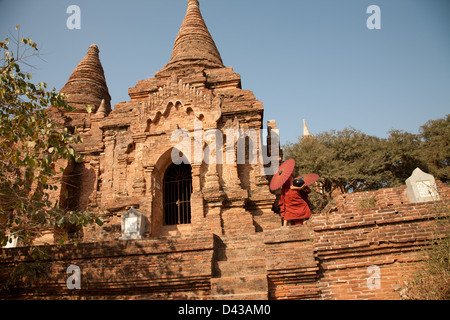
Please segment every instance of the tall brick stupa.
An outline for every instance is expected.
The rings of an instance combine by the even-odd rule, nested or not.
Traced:
[[[86,55],[75,69],[61,92],[66,94],[68,103],[76,108],[75,112],[63,114],[64,123],[82,136],[84,143],[74,146],[84,159],[83,163],[60,163],[65,170],[61,178],[60,194],[53,195],[65,208],[102,212],[106,224],[100,229],[82,231],[84,241],[114,240],[120,237],[121,216],[132,207],[146,216],[145,237],[215,234],[221,235],[250,234],[280,226],[280,218],[272,209],[276,196],[269,191],[268,182],[269,177],[264,172],[264,163],[250,159],[249,151],[245,156],[245,163],[237,161],[238,136],[226,136],[226,132],[256,132],[258,141],[251,146],[247,136],[247,149],[253,146],[260,155],[259,132],[263,127],[263,104],[255,98],[252,92],[241,88],[241,77],[229,67],[225,67],[215,43],[203,19],[197,0],[188,0],[186,14],[175,41],[169,62],[152,78],[141,80],[129,91],[130,101],[116,104],[112,110],[110,104],[111,99],[99,55],[99,48],[94,44],[89,47]],[[207,163],[201,159],[194,162],[194,145],[201,139],[202,154],[212,140],[207,134],[212,130],[220,133],[224,148],[215,152],[221,152],[225,160],[225,145],[234,147],[234,163]],[[189,133],[192,144],[192,156],[181,166],[174,165],[172,159],[173,149],[180,142],[172,136],[179,128]],[[276,129],[276,122],[269,121],[268,130]],[[91,113],[87,112],[86,105],[90,105]],[[265,146],[267,141],[260,141]]]

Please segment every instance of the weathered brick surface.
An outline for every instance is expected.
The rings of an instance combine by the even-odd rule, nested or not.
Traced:
[[[137,299],[358,299],[401,299],[401,290],[412,274],[422,262],[421,250],[429,240],[448,230],[448,224],[439,224],[440,210],[449,204],[444,200],[434,203],[395,203],[387,207],[383,204],[371,209],[317,213],[303,226],[284,227],[260,232],[243,232],[239,235],[173,236],[132,241],[112,241],[80,244],[63,248],[50,247],[50,259],[43,262],[46,267],[45,277],[35,280],[32,287],[24,291],[1,291],[1,298],[39,298],[68,299],[90,298]],[[27,248],[3,249],[0,261],[0,275],[2,283],[6,283],[13,267],[21,263],[31,263],[24,258]],[[71,264],[77,264],[82,270],[82,291],[69,291],[64,283],[67,278],[66,269]],[[378,267],[379,287],[370,286],[370,266]],[[438,182],[440,195],[444,199],[450,196],[449,188]],[[396,193],[404,187],[375,191],[383,194]],[[364,194],[352,194],[349,198],[358,198]],[[347,198],[338,204],[345,205]]]
[[[222,59],[210,34],[203,20],[200,13],[198,0],[189,0],[188,5],[187,12],[175,42],[170,61],[163,69],[158,72],[161,74],[167,72],[173,69],[178,69],[186,65],[192,68],[193,64],[192,61],[196,61],[196,66],[204,66],[211,68],[223,67]]]
[[[20,288],[0,291],[1,298],[42,299],[182,299],[194,298],[198,299],[209,296],[211,288],[211,266],[214,249],[214,241],[212,236],[208,237],[172,238],[161,239],[111,242],[102,242],[57,248],[53,247],[48,248],[49,258],[42,260],[41,265],[44,274],[33,280],[30,286],[24,290]],[[6,283],[10,272],[17,264],[21,263],[30,266],[33,262],[26,258],[26,248],[3,250],[0,262],[0,275],[2,283]],[[77,265],[81,270],[81,290],[69,290],[66,284],[67,276],[66,271],[70,265]]]
[[[272,299],[306,299],[319,297],[319,291],[316,283],[318,276],[318,263],[313,242],[313,238],[312,230],[304,224],[303,226],[283,227],[278,230],[268,231],[264,233],[265,237],[266,265],[269,284],[269,297]]]
[[[318,285],[323,299],[400,299],[401,289],[410,278],[413,271],[417,269],[422,258],[421,251],[428,241],[448,231],[448,224],[438,223],[437,219],[448,216],[448,202],[409,203],[406,197],[405,186],[397,188],[383,189],[367,193],[348,194],[340,197],[336,205],[337,211],[314,215],[308,224],[314,231],[314,244],[319,259],[320,269]],[[379,267],[380,284],[379,288],[368,286],[367,280],[372,274],[367,267],[374,266]],[[360,200],[369,197],[376,197],[375,207],[368,209],[361,209],[358,204]],[[443,199],[448,199],[450,195],[449,188],[445,184],[438,182],[438,191]]]
[[[73,72],[65,85],[61,90],[61,93],[64,93],[69,104],[76,108],[75,112],[68,115],[68,116],[72,115],[75,116],[75,121],[80,121],[79,124],[83,123],[89,119],[88,117],[84,117],[78,113],[87,114],[86,104],[90,105],[94,113],[97,111],[101,104],[102,100],[104,100],[103,109],[108,113],[111,109],[110,100],[111,100],[106,83],[104,71],[99,58],[99,48],[93,43],[88,49],[86,56],[82,59]]]
[[[217,237],[215,256],[213,267],[212,292],[211,299],[246,299],[259,300],[268,298],[268,285],[266,273],[266,266],[265,251],[262,234],[244,234],[238,235]]]
[[[109,105],[110,99],[97,46],[92,45],[85,56],[75,69],[66,85],[61,92],[67,94],[69,104],[73,104],[77,109],[77,113],[53,114],[53,118],[76,130],[83,137],[83,142],[74,147],[85,159],[73,169],[70,164],[60,163],[65,170],[64,181],[52,197],[55,201],[61,199],[73,209],[88,210],[103,215],[106,224],[100,228],[86,228],[83,233],[85,242],[113,240],[120,236],[120,216],[132,206],[145,216],[147,223],[146,237],[152,237],[209,234],[230,235],[276,228],[280,225],[279,217],[271,209],[276,197],[268,190],[268,180],[262,173],[262,165],[259,160],[255,163],[237,164],[237,143],[232,136],[225,137],[227,129],[244,132],[263,129],[263,107],[250,90],[242,90],[240,75],[223,65],[220,55],[200,13],[198,0],[190,0],[188,4],[186,15],[174,44],[171,59],[153,78],[140,81],[129,91],[130,101],[117,103],[112,111]],[[189,131],[191,146],[191,156],[184,150],[192,167],[192,180],[193,190],[191,200],[192,217],[190,227],[168,227],[164,225],[164,177],[167,169],[172,162],[171,152],[180,142],[171,135],[180,128]],[[208,143],[206,132],[211,129],[219,130],[226,144],[234,146],[235,159],[233,163],[225,160],[225,146],[216,152],[223,154],[224,162],[207,164],[201,151],[199,161],[195,155],[197,141],[204,152]],[[74,186],[69,192],[73,194],[67,202],[64,196],[67,186]],[[91,104],[93,113],[87,114],[84,104]],[[256,144],[258,156],[262,151]]]

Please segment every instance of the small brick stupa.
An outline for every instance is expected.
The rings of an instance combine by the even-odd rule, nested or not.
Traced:
[[[107,112],[111,111],[111,99],[106,82],[103,68],[99,58],[99,50],[96,44],[92,44],[88,49],[87,55],[83,58],[72,73],[69,79],[60,92],[65,94],[70,105],[76,108],[77,112],[87,113],[85,105],[88,104],[94,108],[94,113],[100,105],[102,100],[105,100],[105,105]]]

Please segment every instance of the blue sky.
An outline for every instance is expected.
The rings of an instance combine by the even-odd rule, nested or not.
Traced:
[[[450,112],[450,1],[445,0],[228,0],[199,0],[202,14],[220,52],[225,65],[241,75],[243,89],[251,90],[265,106],[264,122],[276,119],[280,132],[281,143],[294,142],[302,133],[302,120],[305,119],[312,134],[334,129],[341,130],[350,126],[371,135],[386,137],[390,129],[399,129],[414,133],[428,120],[441,118]],[[33,59],[33,81],[45,81],[51,88],[61,89],[78,63],[85,55],[90,44],[97,43],[113,104],[129,100],[128,88],[135,86],[139,80],[150,78],[169,61],[173,44],[185,14],[187,0],[131,0],[125,1],[87,0],[0,0],[0,39],[15,34],[14,25],[20,25],[21,37],[29,37],[39,44],[42,59]],[[78,5],[81,10],[81,30],[69,30],[65,24],[70,15],[65,12],[69,5]],[[381,8],[381,30],[368,30],[366,22],[370,15],[365,12],[371,4]]]

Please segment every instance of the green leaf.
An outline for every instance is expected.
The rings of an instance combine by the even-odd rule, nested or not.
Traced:
[[[57,220],[56,224],[57,222],[57,226],[61,227],[64,223],[65,223],[66,219],[65,217],[61,217]]]
[[[77,219],[73,214],[71,217],[70,215],[69,222],[74,225],[75,223],[76,225]]]
[[[103,217],[97,217],[96,219],[95,217],[95,222],[98,226],[102,226],[104,223],[103,219],[101,218]]]
[[[19,225],[27,239],[33,239],[42,228],[48,228],[49,224],[56,227],[64,227],[67,222],[85,225],[96,223],[102,226],[103,220],[89,213],[68,213],[58,207],[58,201],[53,198],[61,198],[62,202],[68,198],[68,190],[59,190],[60,197],[50,196],[52,191],[58,189],[49,182],[54,181],[66,170],[62,167],[58,173],[58,161],[72,159],[76,161],[82,161],[82,157],[74,150],[74,145],[81,142],[81,138],[68,130],[64,130],[64,126],[51,121],[46,111],[50,105],[58,110],[67,111],[75,111],[74,107],[68,105],[65,95],[57,93],[56,89],[48,90],[45,82],[36,83],[31,82],[32,74],[21,72],[22,60],[14,60],[15,49],[10,51],[8,38],[0,42],[0,48],[3,52],[3,60],[0,67],[0,201],[0,215],[5,212],[14,212],[14,216],[9,218],[2,226],[0,234],[0,241],[3,241],[1,235],[10,232],[11,228]],[[21,38],[17,32],[16,40],[18,56],[26,59],[22,53],[30,46],[37,50],[38,45],[29,38]],[[94,109],[87,104],[87,110],[90,114]],[[16,30],[20,29],[17,24]],[[62,238],[61,243],[66,239]]]
[[[60,245],[64,245],[64,242],[67,241],[68,237],[68,235],[66,232],[59,240],[58,238],[58,242]]]

